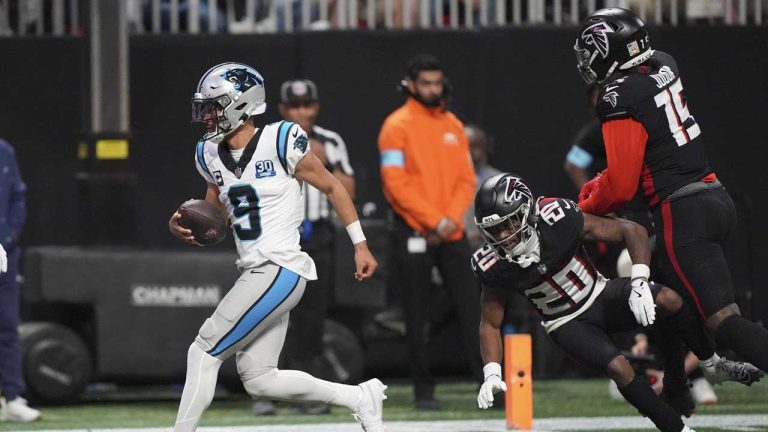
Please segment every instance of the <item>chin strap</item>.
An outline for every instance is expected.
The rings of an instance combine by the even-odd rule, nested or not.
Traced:
[[[518,255],[514,256],[512,260],[523,268],[528,268],[531,264],[540,262],[540,245],[538,233],[534,229],[528,242],[526,242],[524,250]]]

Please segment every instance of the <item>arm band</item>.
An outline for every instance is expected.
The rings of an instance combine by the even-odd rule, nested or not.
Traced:
[[[351,240],[353,244],[356,244],[366,240],[366,238],[364,234],[359,220],[354,221],[345,227]]]
[[[631,271],[631,281],[639,278],[643,279],[648,280],[650,276],[650,269],[647,265],[643,264],[633,264]]]

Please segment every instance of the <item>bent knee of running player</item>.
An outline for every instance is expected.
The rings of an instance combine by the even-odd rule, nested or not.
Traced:
[[[606,367],[605,374],[616,383],[618,387],[622,387],[631,383],[635,376],[634,370],[627,358],[620,354],[610,361]]]

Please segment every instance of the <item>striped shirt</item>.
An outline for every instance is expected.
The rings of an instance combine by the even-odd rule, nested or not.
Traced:
[[[314,125],[309,135],[310,139],[319,141],[324,144],[324,150],[326,158],[326,167],[331,171],[340,170],[344,175],[353,176],[354,172],[350,164],[346,146],[342,138],[336,132]],[[305,218],[311,221],[324,220],[330,219],[332,208],[326,196],[321,192],[304,182],[305,210]]]

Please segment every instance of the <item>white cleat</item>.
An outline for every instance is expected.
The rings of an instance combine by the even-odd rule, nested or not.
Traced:
[[[358,406],[353,412],[353,416],[361,425],[363,430],[367,432],[384,432],[384,427],[382,422],[383,406],[383,402],[387,397],[384,392],[388,388],[379,379],[372,379],[358,385],[362,390],[362,398]]]
[[[694,432],[696,431],[691,428],[687,426],[683,426],[685,427],[680,431],[683,432]]]
[[[4,399],[0,399],[0,419],[3,420],[13,422],[32,422],[41,418],[41,414],[39,410],[29,407],[27,400],[21,397],[17,397],[9,402]]]

